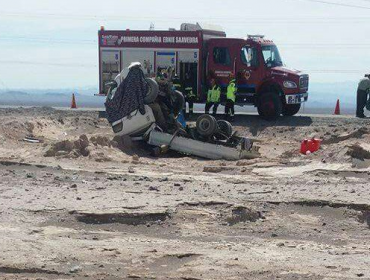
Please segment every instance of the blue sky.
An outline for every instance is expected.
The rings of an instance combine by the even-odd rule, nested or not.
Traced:
[[[143,0],[139,1],[123,0],[107,0],[103,1],[71,0],[58,1],[50,0],[1,0],[0,17],[0,89],[33,88],[68,88],[97,87],[98,81],[97,32],[102,24],[108,29],[148,29],[152,21],[157,29],[179,28],[181,22],[195,22],[216,23],[223,26],[229,37],[244,37],[248,34],[264,34],[269,38],[274,40],[279,47],[285,63],[291,67],[304,70],[311,75],[311,81],[317,83],[355,82],[359,80],[365,72],[370,72],[370,0],[325,0],[324,2],[361,6],[366,8],[356,8],[332,5],[310,0],[247,0],[235,1],[203,0],[171,1]]]

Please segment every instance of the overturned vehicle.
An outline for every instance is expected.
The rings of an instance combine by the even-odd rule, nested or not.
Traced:
[[[195,126],[187,125],[184,119],[183,112],[185,101],[181,92],[174,90],[170,79],[162,78],[157,81],[144,76],[140,63],[133,63],[119,75],[109,86],[110,87],[105,105],[108,119],[116,136],[130,136],[133,140],[144,141],[153,147],[154,154],[159,155],[169,150],[173,150],[185,154],[216,160],[220,159],[233,160],[256,158],[260,156],[258,149],[249,138],[238,136],[229,122],[222,120],[217,121],[213,116],[203,115],[198,118]]]

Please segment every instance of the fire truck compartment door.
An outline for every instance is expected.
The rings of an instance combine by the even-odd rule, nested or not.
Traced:
[[[102,89],[105,94],[107,90],[106,84],[114,80],[114,79],[121,71],[121,63],[120,52],[118,51],[107,50],[103,50],[101,56],[102,54],[102,76],[101,74],[102,82]]]
[[[156,54],[156,61],[157,67],[170,67],[175,68],[176,64],[176,52],[166,51],[158,51]]]
[[[178,54],[179,58],[178,59],[180,63],[198,63],[199,61],[199,52],[196,50],[191,50],[187,51],[179,51]]]
[[[133,62],[140,62],[144,71],[145,74],[149,75],[153,73],[154,73],[154,52],[151,50],[146,50],[128,49],[124,49],[122,53],[123,54],[122,69],[129,67],[129,65]]]

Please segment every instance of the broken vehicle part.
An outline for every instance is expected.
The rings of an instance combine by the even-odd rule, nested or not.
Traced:
[[[160,147],[164,145],[169,145],[171,149],[185,154],[192,155],[214,160],[222,160],[220,159],[229,160],[252,159],[260,157],[259,151],[259,147],[251,147],[247,150],[243,148],[246,146],[241,144],[236,147],[230,147],[224,146],[220,144],[215,144],[204,142],[182,137],[173,137],[173,135],[168,134],[161,132],[153,130],[149,136],[148,144],[155,146]]]
[[[127,76],[114,92],[107,99],[105,104],[106,110],[108,117],[108,122],[113,123],[128,116],[133,112],[138,111],[143,115],[146,113],[144,105],[145,104],[144,100],[147,94],[148,90],[148,84],[142,71],[139,67],[132,67],[129,72]]]
[[[225,140],[231,137],[233,133],[233,128],[230,122],[224,120],[220,120],[218,121],[217,122],[218,130],[215,136],[218,140]]]
[[[185,154],[198,156],[210,159],[218,159],[235,160],[259,157],[258,148],[254,148],[252,142],[248,139],[236,135],[232,133],[232,127],[230,123],[223,121],[218,122],[213,116],[207,115],[203,115],[199,117],[195,128],[188,126],[184,129],[177,119],[183,109],[185,102],[183,94],[179,91],[173,90],[168,81],[162,79],[159,84],[153,80],[145,78],[140,66],[132,66],[127,76],[118,87],[115,94],[109,97],[106,104],[107,111],[114,133],[118,136],[129,136],[138,140],[143,140],[155,147],[152,154],[159,155],[165,153],[171,149]],[[154,99],[153,102],[147,105],[145,103]],[[133,104],[127,104],[124,102],[133,102]],[[122,118],[116,119],[119,115]],[[157,94],[159,90],[162,94]]]
[[[145,114],[143,114],[138,110],[123,118],[111,124],[114,132],[118,136],[123,136],[127,135],[132,136],[146,132],[151,125],[155,122],[155,118],[152,109],[147,105],[145,105]]]
[[[154,79],[148,78],[145,79],[148,84],[148,91],[146,96],[144,99],[145,104],[150,104],[154,102],[158,96],[159,92],[159,87],[157,83]]]

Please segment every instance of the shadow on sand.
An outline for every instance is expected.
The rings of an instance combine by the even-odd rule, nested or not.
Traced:
[[[250,133],[254,136],[258,136],[258,133],[269,127],[302,127],[311,126],[313,122],[312,118],[310,117],[303,116],[281,117],[279,119],[272,121],[267,121],[263,119],[257,115],[248,115],[245,114],[241,115],[236,115],[235,120],[232,124],[235,126],[249,128]],[[196,114],[198,115],[193,116],[190,121],[196,121],[201,114]],[[224,119],[220,114],[215,118],[220,119]]]

